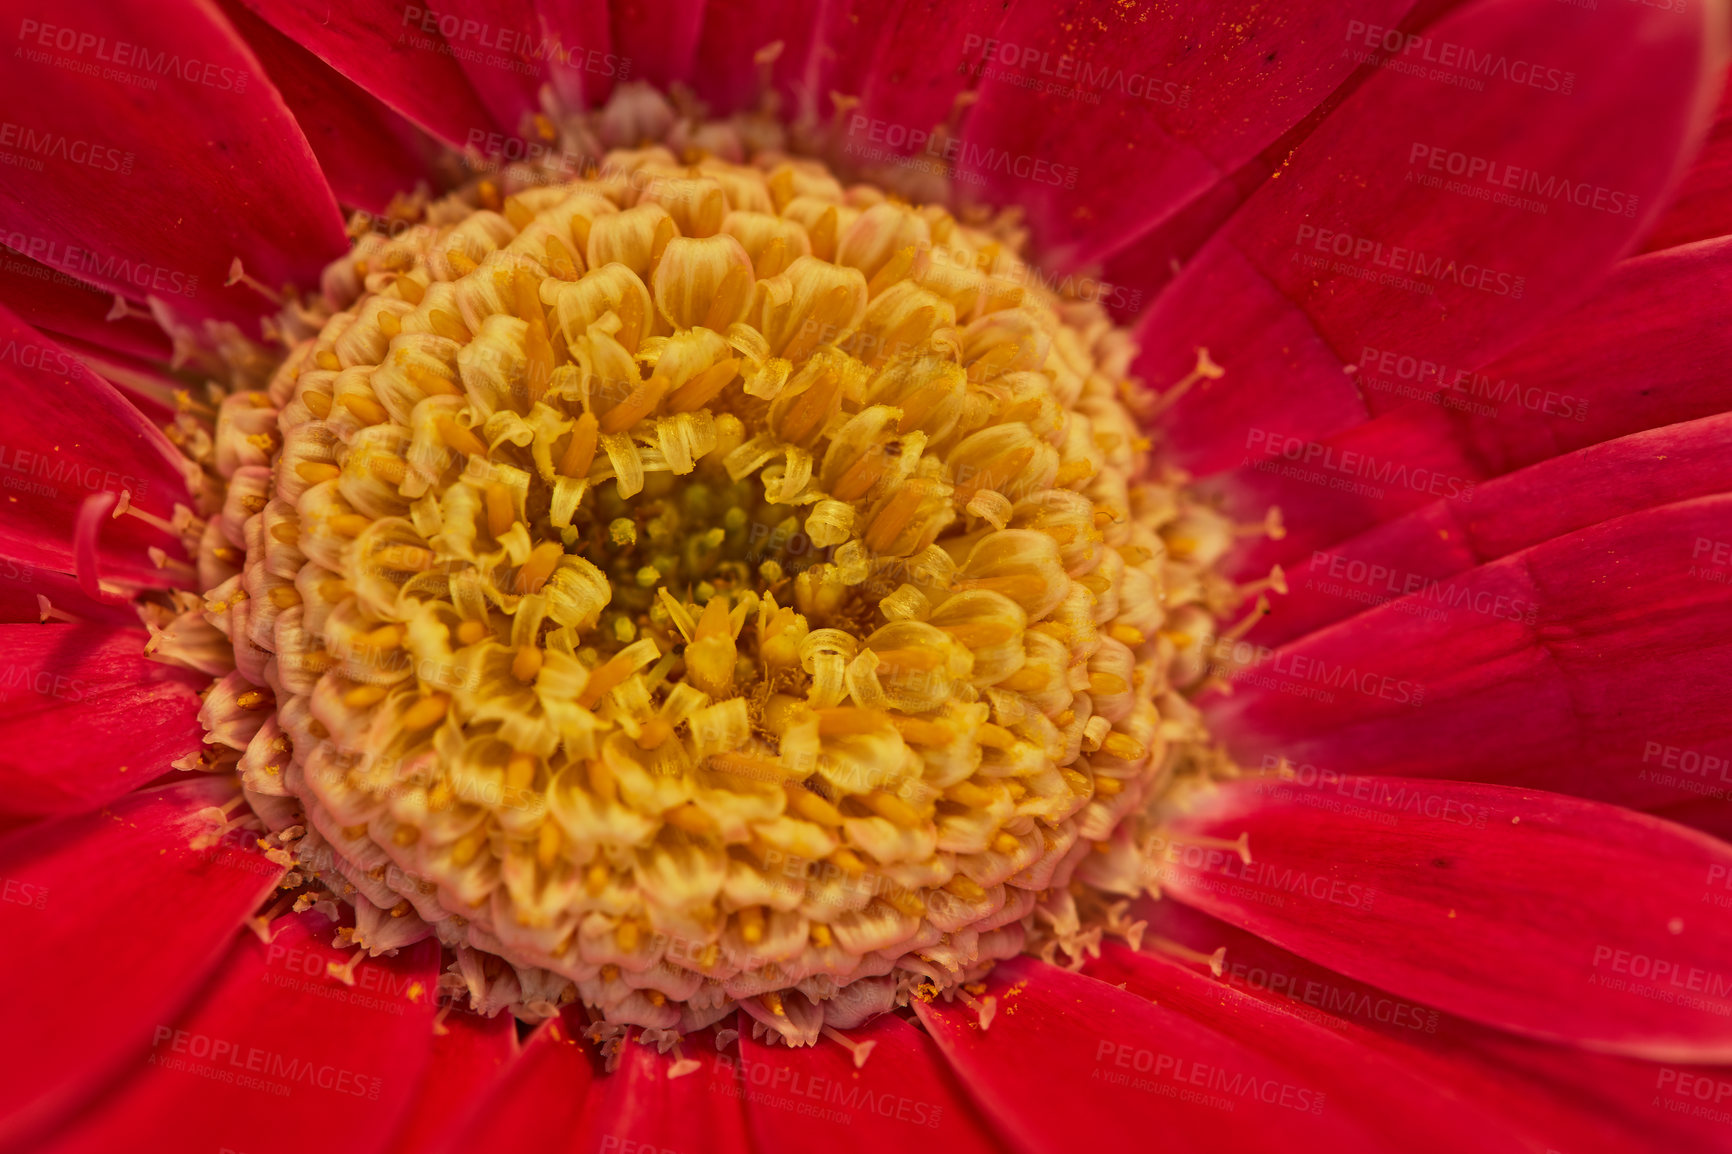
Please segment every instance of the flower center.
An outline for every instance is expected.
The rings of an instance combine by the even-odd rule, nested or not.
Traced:
[[[581,181],[516,170],[359,229],[353,253],[327,270],[325,296],[343,307],[293,348],[267,388],[228,395],[207,460],[227,494],[201,549],[205,617],[230,635],[238,666],[206,699],[210,740],[233,747],[249,798],[299,870],[356,907],[355,942],[382,951],[432,932],[457,953],[451,985],[530,1016],[577,997],[610,1022],[687,1031],[741,1006],[791,1042],[972,980],[1022,950],[1082,952],[1117,911],[1096,893],[1132,895],[1144,888],[1139,814],[1177,768],[1206,755],[1208,741],[1183,698],[1196,631],[1213,629],[1215,521],[1147,465],[1147,444],[1128,409],[1131,344],[1095,304],[1056,295],[1020,260],[1007,230],[841,183],[820,164],[763,152],[740,163],[658,147],[612,153]],[[1168,628],[1173,607],[1189,604],[1186,629]]]

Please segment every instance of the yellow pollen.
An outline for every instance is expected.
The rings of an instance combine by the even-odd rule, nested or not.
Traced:
[[[402,720],[403,729],[412,731],[428,728],[442,721],[446,715],[450,704],[450,696],[443,694],[434,694],[422,699],[404,713]]]
[[[526,684],[533,683],[541,670],[544,658],[541,649],[526,645],[518,648],[515,652],[511,667],[512,676],[517,680]]]

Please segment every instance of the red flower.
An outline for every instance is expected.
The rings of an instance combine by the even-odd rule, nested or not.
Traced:
[[[373,3],[181,0],[158,6],[71,1],[14,11],[0,138],[0,621],[0,973],[9,979],[0,1150],[694,1151],[839,1147],[1065,1150],[1102,1142],[1207,1150],[1714,1150],[1732,1141],[1732,732],[1722,700],[1732,679],[1732,474],[1727,451],[1728,143],[1715,120],[1727,15],[1720,3],[1542,0],[1177,8],[1103,4]],[[1108,824],[1076,876],[1142,879],[1149,891],[1087,935],[998,964],[984,986],[899,987],[899,1010],[785,1049],[756,998],[731,1031],[623,1036],[517,985],[491,1002],[545,1019],[520,1041],[512,1016],[454,1009],[450,994],[498,991],[500,959],[414,934],[375,958],[346,945],[427,911],[368,904],[388,859],[353,867],[354,907],[275,899],[292,861],[252,818],[216,741],[251,751],[271,651],[165,622],[239,569],[219,530],[183,552],[201,460],[281,450],[276,395],[254,437],[191,445],[212,422],[192,389],[213,373],[266,388],[258,289],[296,288],[274,321],[291,344],[348,302],[343,208],[407,222],[398,194],[530,164],[555,173],[646,140],[723,155],[754,133],[914,198],[1020,208],[1045,291],[1098,304],[1133,328],[1158,460],[1190,473],[1199,513],[1161,524],[1164,545],[1253,609],[1219,630],[1202,594],[1157,590],[1163,659],[1183,671],[1158,720],[1190,734],[1191,701],[1236,768],[1186,766],[1149,811],[1148,838]],[[652,410],[671,386],[657,378],[591,420]],[[706,612],[688,654],[728,625]],[[698,680],[729,678],[727,643]],[[712,329],[728,293],[707,283]]]

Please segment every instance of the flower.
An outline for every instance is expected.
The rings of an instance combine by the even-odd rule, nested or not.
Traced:
[[[5,672],[0,917],[14,989],[0,1148],[290,1150],[807,1148],[829,1142],[1049,1150],[1116,1140],[1244,1149],[1709,1149],[1732,1118],[1732,851],[1722,841],[1729,744],[1720,716],[1728,568],[1722,459],[1723,139],[1705,132],[1725,61],[1720,7],[1483,0],[1440,12],[1159,12],[1118,6],[600,9],[184,3],[162,11],[75,3],[20,17],[1,140],[7,249],[0,286]]]

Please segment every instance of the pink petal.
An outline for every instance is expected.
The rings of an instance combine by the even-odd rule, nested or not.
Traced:
[[[979,76],[979,97],[966,122],[959,160],[964,180],[977,179],[993,199],[1025,208],[1038,245],[1051,265],[1067,270],[1113,253],[1160,225],[1263,150],[1320,104],[1356,68],[1339,35],[1319,34],[1326,5],[1209,5],[1159,13],[1106,0],[1038,0],[1013,7],[995,37],[970,41],[954,65]],[[1401,23],[1413,0],[1380,0],[1354,10],[1357,20],[1386,27]]]
[[[1667,1108],[1655,1090],[1692,1088],[1703,1073],[1711,1085],[1725,1075],[1722,1067],[1679,1069],[1518,1038],[1398,997],[1305,960],[1258,937],[1173,901],[1141,901],[1131,911],[1149,922],[1145,949],[1186,948],[1202,956],[1225,950],[1218,980],[1204,980],[1203,990],[1222,998],[1251,997],[1379,1053],[1358,1064],[1412,1071],[1463,1101],[1463,1111],[1496,1115],[1499,1128],[1536,1135],[1539,1149],[1622,1154],[1637,1150],[1709,1149],[1720,1122]],[[1184,995],[1170,976],[1156,988],[1149,973],[1128,974],[1131,990],[1166,1002]],[[1122,962],[1126,954],[1112,946],[1106,951],[1111,962]],[[1103,980],[1116,980],[1092,964],[1084,969]]]
[[[224,288],[234,258],[265,284],[316,285],[323,264],[347,250],[341,217],[293,117],[253,56],[211,4],[188,0],[170,8],[118,6],[99,0],[69,0],[56,6],[51,20],[24,19],[14,42],[16,57],[4,75],[9,118],[63,141],[87,141],[102,150],[103,163],[0,167],[0,194],[11,203],[9,248],[113,292],[161,297],[179,316],[232,319],[256,335],[256,318],[268,309],[249,288]],[[117,74],[94,80],[85,73],[92,68]]]
[[[459,149],[501,128],[476,93],[439,30],[441,9],[432,5],[400,5],[381,0],[356,0],[319,9],[297,0],[241,0],[255,13],[373,96],[444,143]]]
[[[54,339],[117,390],[155,426],[166,429],[180,409],[177,394],[185,389],[185,381],[172,375],[163,362],[142,359],[74,338],[54,334]]]
[[[769,1047],[751,1039],[749,1031],[741,1036],[739,1062],[722,1061],[718,1093],[744,1099],[747,1123],[758,1150],[822,1149],[867,1154],[884,1150],[927,1149],[964,1152],[991,1152],[1002,1148],[946,1067],[945,1055],[915,1028],[891,1014],[844,1032],[853,1043],[872,1045],[864,1065],[857,1067],[851,1054],[835,1041],[823,1040],[811,1048]]]
[[[772,82],[783,99],[781,115],[784,120],[797,120],[801,113],[827,118],[831,111],[828,93],[815,89],[812,63],[819,46],[815,36],[820,6],[804,0],[709,0],[705,8],[696,64],[689,82],[718,115],[757,106],[762,84],[755,54],[778,40],[782,51],[770,67]]]
[[[618,52],[610,25],[611,17],[608,5],[585,0],[535,0],[540,26],[550,47],[545,54],[549,78],[560,98],[571,108],[598,107],[605,104],[615,84],[632,76],[635,62]],[[675,29],[664,25],[654,30],[670,39],[676,38]],[[694,22],[689,35],[694,44],[697,28]]]
[[[1438,622],[1476,609],[1453,601],[1457,586],[1450,579],[1479,565],[1612,518],[1691,498],[1732,490],[1732,463],[1724,449],[1732,440],[1732,413],[1632,435],[1552,459],[1475,487],[1468,500],[1436,501],[1337,544],[1307,532],[1312,524],[1304,518],[1290,524],[1289,536],[1302,538],[1288,571],[1289,594],[1276,599],[1272,611],[1248,636],[1263,644],[1281,644],[1376,605],[1415,593],[1419,596],[1407,606],[1418,615]]]
[[[395,1154],[418,1154],[430,1148],[451,1127],[461,1121],[517,1053],[515,1021],[509,1013],[486,1018],[454,1008],[440,1019],[434,1031],[431,1054],[425,1075],[389,1148]]]
[[[1216,486],[1239,515],[1259,519],[1270,504],[1280,504],[1291,531],[1286,541],[1259,549],[1245,560],[1253,569],[1298,557],[1442,497],[1463,495],[1480,482],[1563,453],[1652,428],[1712,415],[1732,407],[1721,367],[1732,354],[1732,331],[1725,302],[1732,291],[1732,237],[1624,261],[1595,296],[1507,355],[1477,371],[1409,356],[1362,349],[1358,377],[1366,396],[1422,395],[1433,403],[1412,403],[1355,428],[1311,443],[1253,430],[1242,445],[1248,466],[1218,479]],[[1367,480],[1356,492],[1347,482]],[[1378,483],[1392,473],[1399,483]]]
[[[12,311],[31,326],[54,337],[69,336],[133,356],[165,362],[172,356],[171,341],[140,304],[131,301],[130,308],[139,315],[124,315],[109,319],[116,307],[115,295],[23,256],[8,252],[0,261],[0,305]]]
[[[159,1023],[152,1033],[149,1054],[116,1091],[104,1096],[77,1124],[45,1146],[45,1154],[104,1153],[143,1144],[146,1148],[220,1151],[225,1146],[252,1154],[297,1154],[331,1145],[336,1135],[342,1149],[364,1152],[379,1149],[414,1093],[430,1055],[440,947],[431,939],[406,948],[393,957],[361,961],[347,983],[328,971],[344,967],[355,951],[330,948],[330,922],[311,912],[278,920],[269,945],[250,934],[240,937],[201,1003],[172,1026]]]
[[[576,1149],[595,1073],[587,1047],[577,1040],[586,1022],[575,1009],[570,1010],[542,1024],[523,1045],[521,1054],[480,1094],[474,1095],[463,1123],[447,1129],[443,1142],[425,1149],[440,1154],[476,1151],[509,1151],[513,1154],[551,1154]]]
[[[72,526],[85,499],[93,494],[131,492],[134,505],[166,520],[176,504],[188,502],[183,460],[162,432],[64,348],[35,332],[10,312],[0,308],[0,350],[10,350],[0,361],[0,421],[10,431],[0,452],[0,476],[12,500],[0,500],[0,551],[37,567],[75,572]],[[179,541],[131,516],[106,523],[100,535],[103,579],[157,587],[169,581],[145,553],[152,545],[179,552]]]
[[[1193,1151],[1302,1149],[1355,1151],[1378,1148],[1359,1122],[1330,1107],[1322,1077],[1305,1062],[1278,1060],[1211,1028],[1209,1023],[1100,981],[1023,957],[999,965],[986,984],[997,1005],[989,1030],[980,1030],[975,1013],[959,1003],[915,1003],[915,1009],[981,1111],[1022,1150],[1059,1152],[1095,1148]]]
[[[1680,185],[1671,197],[1663,215],[1643,242],[1643,248],[1652,251],[1732,233],[1732,85],[1722,89],[1720,102],[1708,137]]]
[[[996,36],[1007,17],[1007,5],[989,0],[963,0],[941,4],[910,0],[886,5],[863,0],[851,5],[838,5],[828,11],[819,58],[819,94],[833,90],[859,98],[860,103],[844,117],[844,159],[880,149],[896,153],[930,152],[941,158],[941,145],[904,142],[899,137],[916,131],[924,133],[956,119],[958,97],[977,86],[966,65],[970,52]]]
[[[739,1064],[718,1055],[711,1044],[713,1034],[687,1036],[680,1044],[679,1057],[664,1055],[634,1039],[624,1042],[616,1071],[598,1080],[581,1141],[571,1149],[599,1154],[702,1150],[721,1154],[747,1154],[751,1149],[737,1087],[729,1075]]]
[[[1372,346],[1454,365],[1476,365],[1585,292],[1633,240],[1688,148],[1698,109],[1712,94],[1722,31],[1700,6],[1676,14],[1632,4],[1587,10],[1562,8],[1551,0],[1489,0],[1460,7],[1412,40],[1390,33],[1410,54],[1366,81],[1295,150],[1279,177],[1260,190],[1168,289],[1141,327],[1143,378],[1159,386],[1189,371],[1198,345],[1209,348],[1228,375],[1212,387],[1195,389],[1174,407],[1167,430],[1178,462],[1199,474],[1239,465],[1252,429],[1305,438],[1323,437],[1351,423],[1360,400],[1344,370]],[[1541,215],[1447,190],[1452,155],[1587,187],[1587,208],[1558,196]],[[1428,78],[1430,70],[1472,79],[1459,63],[1470,52],[1492,72],[1482,93]],[[1381,33],[1368,21],[1352,21],[1338,44],[1345,53],[1374,47]],[[1428,189],[1416,182],[1434,177],[1447,187]],[[1273,325],[1283,334],[1277,345],[1263,334]],[[1517,80],[1497,75],[1517,64]]]
[[[246,8],[237,0],[219,0],[224,14],[260,60],[306,136],[335,195],[342,204],[382,214],[396,194],[409,192],[421,180],[437,193],[442,184],[432,166],[440,146],[367,92]]]
[[[1732,947],[1732,923],[1702,904],[1709,880],[1732,869],[1732,848],[1701,833],[1602,803],[1506,787],[1394,778],[1305,776],[1290,782],[1246,780],[1225,784],[1174,825],[1158,874],[1163,892],[1340,972],[1396,994],[1500,1029],[1619,1054],[1670,1062],[1732,1061],[1732,978],[1723,965]],[[1249,839],[1249,864],[1233,851],[1187,838]]]
[[[198,850],[191,843],[211,828],[199,811],[239,801],[232,781],[202,777],[125,797],[100,812],[33,826],[0,837],[0,869],[6,900],[0,902],[0,969],[10,989],[31,993],[14,999],[8,1011],[4,1071],[0,1084],[0,1145],[7,1146],[66,1113],[148,1043],[153,1029],[172,1020],[223,956],[243,918],[273,890],[283,871],[238,837]]]
[[[1480,1100],[1487,1078],[1468,1065],[1466,1071],[1427,1063],[1359,1027],[1318,1017],[1309,1020],[1187,968],[1168,958],[1139,953],[1109,942],[1100,957],[1083,968],[1088,975],[1205,1023],[1234,1042],[1285,1067],[1306,1070],[1329,1112],[1346,1114],[1376,1138],[1365,1146],[1376,1150],[1430,1149],[1439,1151],[1542,1150],[1541,1135],[1527,1129],[1524,1117],[1487,1109]]]
[[[512,136],[523,128],[524,118],[540,110],[536,92],[547,70],[547,42],[532,0],[442,0],[438,7],[426,6],[424,11],[437,14],[437,35],[442,38],[495,123]],[[394,37],[416,21],[410,14],[421,6],[406,6],[401,28],[394,30]],[[421,18],[420,32],[426,34],[426,17]]]
[[[137,629],[114,630],[104,626],[0,624],[0,648],[9,662],[0,674],[0,814],[42,816],[91,810],[169,771],[172,761],[202,749],[203,732],[197,718],[207,677],[148,660],[142,650],[148,635]]]
[[[699,39],[704,25],[706,0],[611,0],[609,7],[611,15],[610,32],[613,53],[630,65],[620,75],[621,80],[642,80],[664,90],[674,82],[690,83],[695,69]]]
[[[1271,651],[1215,646],[1218,671],[1233,683],[1233,692],[1206,700],[1211,723],[1243,765],[1272,765],[1281,757],[1343,773],[1378,772],[1499,782],[1579,794],[1646,808],[1732,786],[1732,727],[1721,704],[1732,680],[1732,630],[1725,585],[1732,558],[1722,546],[1732,496],[1693,500],[1608,521],[1458,575],[1450,581],[1450,600],[1473,611],[1429,621],[1421,596],[1385,605]]]
[[[67,613],[78,622],[112,628],[126,629],[136,627],[138,620],[136,609],[130,605],[115,605],[92,600],[81,589],[75,576],[39,567],[28,559],[7,555],[0,549],[0,622],[40,624],[44,621],[43,598],[53,613]]]

